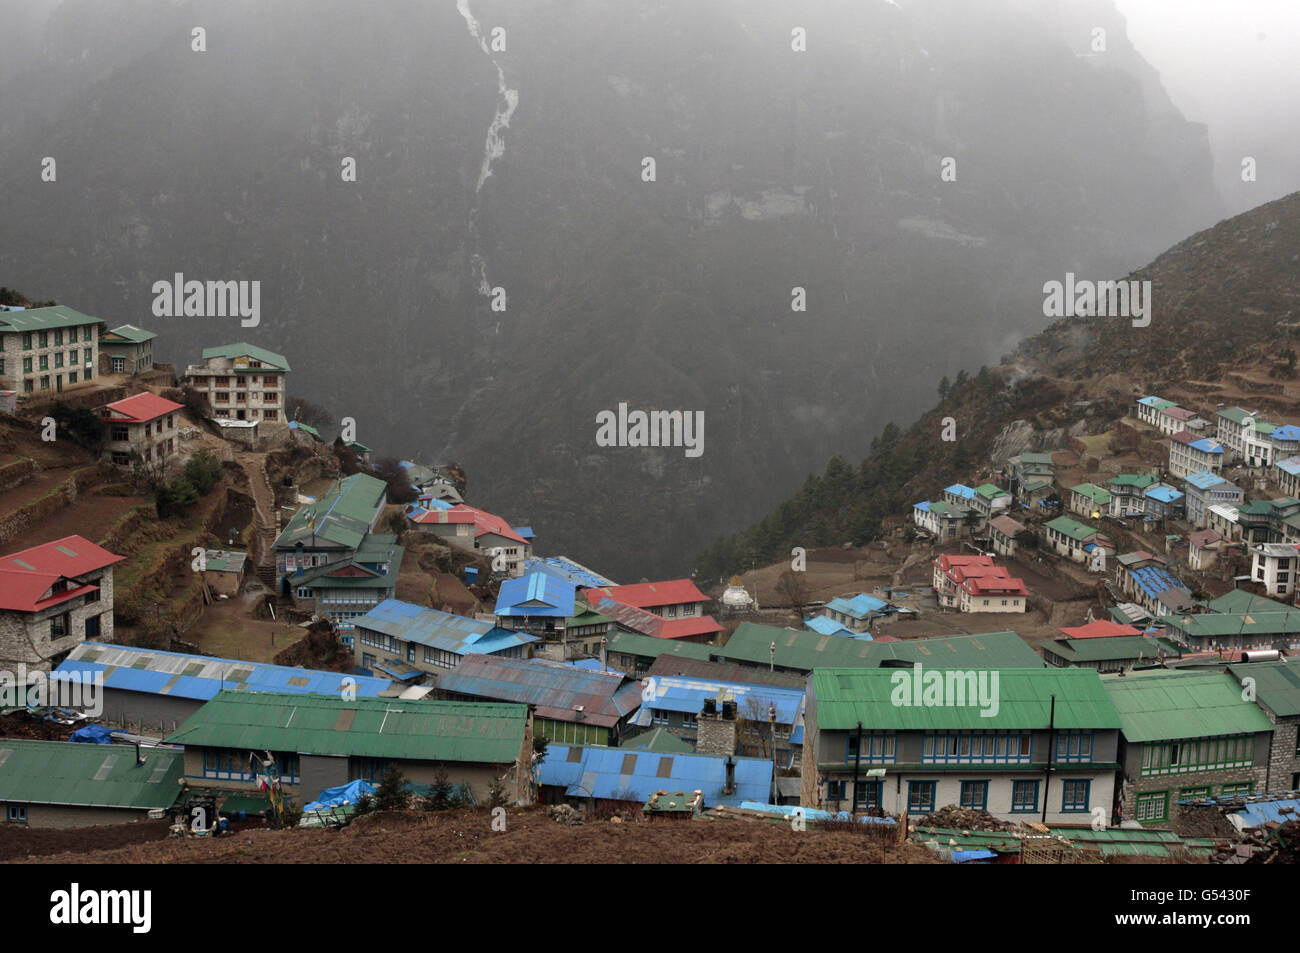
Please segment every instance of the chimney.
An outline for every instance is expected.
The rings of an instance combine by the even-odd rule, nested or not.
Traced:
[[[730,756],[735,754],[737,738],[736,705],[734,701],[723,700],[720,707],[716,698],[706,698],[703,703],[703,707],[697,721],[696,747],[697,753]]]
[[[139,742],[136,742],[135,747],[136,765],[139,766],[143,765],[145,761],[141,754],[141,746]]]
[[[723,793],[726,795],[734,794],[736,789],[735,780],[735,763],[732,757],[728,756],[725,765],[726,772]]]
[[[608,672],[607,657],[607,639],[601,638],[600,649],[601,669],[602,673]]]

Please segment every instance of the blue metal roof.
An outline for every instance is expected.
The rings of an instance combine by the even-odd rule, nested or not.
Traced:
[[[506,580],[501,584],[495,610],[497,616],[549,617],[564,618],[573,617],[577,585],[562,578],[543,572],[532,572],[519,578]]]
[[[1273,440],[1278,440],[1293,441],[1300,440],[1300,427],[1293,425],[1283,425],[1274,429],[1270,435]]]
[[[602,669],[602,662],[598,659],[592,658],[569,661],[562,664],[570,667],[585,671],[594,671],[599,672],[604,671],[609,674],[618,675],[625,675],[625,673],[612,668],[606,668]]]
[[[799,721],[804,699],[803,690],[766,685],[711,680],[684,676],[655,676],[648,677],[642,696],[642,705],[630,723],[649,728],[652,723],[652,709],[657,709],[698,714],[703,708],[703,701],[726,693],[737,702],[740,717],[767,720],[768,705],[776,707],[776,722],[782,725],[793,725]]]
[[[1300,457],[1286,459],[1275,464],[1278,468],[1291,475],[1300,475]]]
[[[597,588],[616,585],[612,581],[562,556],[553,556],[536,559],[530,559],[525,562],[525,569],[530,572],[544,572],[573,583],[579,587],[588,588]]]
[[[1134,570],[1130,573],[1134,580],[1144,593],[1153,599],[1163,592],[1173,589],[1180,589],[1184,591],[1189,591],[1187,587],[1168,571],[1158,566],[1150,566]]]
[[[827,605],[828,609],[845,614],[856,619],[866,619],[882,615],[888,607],[888,603],[864,593],[860,593],[850,599],[839,597],[834,599]]]
[[[55,671],[61,673],[102,674],[105,688],[209,701],[222,689],[248,691],[296,693],[339,694],[345,686],[344,679],[351,679],[358,697],[376,697],[391,686],[391,679],[350,676],[346,674],[228,659],[143,649],[134,647],[86,641],[76,647]]]
[[[531,540],[535,538],[535,534],[531,527],[527,526],[523,526],[521,527],[512,527],[513,531],[524,539]]]
[[[841,624],[825,616],[818,616],[804,619],[807,629],[825,635],[831,635],[843,637],[855,637],[859,635]],[[870,636],[866,636],[869,641]]]
[[[1223,449],[1221,445],[1208,438],[1202,438],[1189,444],[1190,447],[1203,452],[1214,453],[1223,453]]]
[[[664,754],[620,748],[584,747],[549,744],[539,771],[539,784],[565,787],[567,796],[644,802],[658,790],[703,791],[704,807],[720,805],[737,806],[746,801],[767,802],[770,796],[773,768],[772,761],[734,757],[735,789],[731,794],[722,794],[726,778],[726,757],[700,754]]]
[[[1166,402],[1162,398],[1153,395],[1151,396],[1147,396],[1139,399],[1137,402],[1148,406],[1153,406],[1157,404]]]
[[[1182,493],[1170,487],[1161,485],[1157,485],[1147,489],[1143,495],[1160,502],[1169,503],[1175,502],[1183,497]]]
[[[921,501],[921,502],[914,504],[914,509],[918,509],[926,512],[930,512],[931,505],[930,501]]]
[[[960,484],[955,484],[945,488],[945,493],[949,493],[967,499],[974,499],[977,494],[973,488]]]
[[[497,627],[492,623],[457,615],[389,598],[353,621],[357,626],[405,641],[412,642],[460,655],[473,654],[490,654],[536,641],[538,637]]]
[[[1185,477],[1185,482],[1202,490],[1207,490],[1220,484],[1229,482],[1220,476],[1208,471],[1202,471]]]

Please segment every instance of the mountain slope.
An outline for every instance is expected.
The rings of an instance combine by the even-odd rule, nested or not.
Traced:
[[[719,540],[695,561],[702,578],[709,582],[749,566],[787,559],[791,548],[866,541],[880,532],[882,519],[907,515],[912,502],[933,497],[952,482],[975,480],[1023,449],[1055,449],[1067,433],[1104,433],[1131,409],[1135,397],[1174,389],[1193,390],[1210,407],[1243,386],[1252,392],[1252,407],[1267,412],[1294,408],[1295,400],[1282,398],[1283,385],[1246,381],[1233,372],[1256,362],[1278,366],[1300,329],[1300,193],[1294,193],[1191,236],[1128,277],[1152,282],[1153,310],[1150,327],[1137,328],[1124,317],[1079,317],[1062,319],[1023,342],[999,364],[951,387],[944,398],[903,433],[891,424],[856,470],[836,456],[821,476],[809,476],[801,490],[748,530]],[[943,419],[956,421],[958,441],[942,442]]]

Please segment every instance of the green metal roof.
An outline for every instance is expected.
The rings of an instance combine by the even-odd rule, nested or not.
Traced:
[[[1140,489],[1144,489],[1156,483],[1157,479],[1155,475],[1148,473],[1123,473],[1115,476],[1108,480],[1108,485],[1131,486]]]
[[[628,740],[624,740],[619,747],[667,754],[688,753],[695,753],[696,749],[686,741],[672,734],[664,728],[660,727],[638,735]]]
[[[21,311],[12,311],[0,312],[0,333],[38,331],[90,324],[104,324],[103,319],[87,315],[61,304],[42,308],[34,308]]]
[[[1239,682],[1246,677],[1254,678],[1256,698],[1277,716],[1284,717],[1300,715],[1300,672],[1295,664],[1282,661],[1245,663],[1228,666],[1228,670]]]
[[[1073,662],[1122,660],[1143,658],[1155,661],[1160,655],[1175,656],[1181,653],[1177,645],[1169,641],[1138,635],[1075,639],[1059,639],[1044,643],[1044,649]]]
[[[989,500],[1011,495],[1007,491],[992,484],[987,483],[975,488],[975,492],[983,498]]]
[[[1083,541],[1095,535],[1099,535],[1100,531],[1086,524],[1065,516],[1061,516],[1052,520],[1045,524],[1049,528],[1078,541]]]
[[[1085,497],[1100,505],[1104,505],[1110,503],[1111,495],[1107,489],[1094,484],[1085,482],[1071,488],[1072,492]]]
[[[662,655],[684,656],[698,659],[709,660],[711,652],[715,651],[714,647],[675,639],[665,639],[617,630],[607,641],[607,652],[617,652],[637,656],[656,658]]]
[[[260,347],[243,343],[205,348],[202,353],[204,361],[216,357],[223,357],[233,360],[243,357],[248,357],[259,361],[264,366],[258,370],[281,371],[287,371],[291,369],[287,360],[284,356]]]
[[[352,549],[360,547],[378,511],[388,486],[383,481],[366,474],[358,473],[350,476],[337,483],[315,503],[305,505],[297,511],[275,542],[276,549],[292,549],[300,541],[309,548],[313,542],[322,540]]]
[[[183,772],[183,751],[163,749],[142,749],[145,763],[137,766],[134,746],[0,739],[0,802],[12,802],[87,807],[137,808],[142,810],[170,808],[180,793],[178,782]]]
[[[1242,688],[1232,676],[1224,672],[1195,673],[1173,672],[1151,672],[1138,675],[1104,677],[1103,683],[1120,718],[1124,736],[1128,742],[1139,742],[1232,735],[1273,730],[1272,723],[1254,702],[1242,700]]]
[[[566,620],[566,630],[589,625],[606,624],[614,621],[612,618],[594,610],[588,605],[580,600],[575,600],[575,606],[576,614]]]
[[[1218,410],[1218,416],[1222,417],[1238,424],[1244,423],[1245,419],[1253,415],[1239,407],[1230,407]]]
[[[1011,462],[1023,465],[1026,464],[1053,465],[1053,454],[1045,452],[1027,452],[1011,458]]]
[[[861,723],[866,730],[1046,729],[1051,723],[1051,695],[1056,694],[1054,727],[1063,730],[1103,730],[1120,728],[1119,720],[1096,671],[1082,668],[1004,668],[967,672],[951,670],[919,672],[922,690],[931,676],[942,678],[946,693],[936,705],[916,696],[917,671],[910,669],[831,669],[816,669],[812,675],[818,727],[824,730],[848,730]],[[969,694],[982,676],[992,704],[984,706]],[[954,696],[951,682],[963,685],[964,695]],[[966,698],[963,704],[951,703],[954,697]]]
[[[527,706],[520,704],[360,698],[348,700],[332,695],[233,692],[225,689],[191,716],[167,742],[189,746],[286,751],[308,754],[418,760],[499,763],[514,763],[521,753],[528,714]]]
[[[779,666],[806,671],[828,666],[876,667],[899,661],[943,668],[1042,667],[1042,659],[1014,632],[996,632],[957,636],[912,639],[890,642],[878,642],[801,630],[785,629],[745,622],[740,625],[725,645],[712,651],[724,659],[766,665],[772,658],[770,644],[776,642],[774,663]]]
[[[115,343],[107,339],[107,335],[113,335],[131,343],[143,343],[156,338],[156,334],[128,324],[111,329],[101,336],[101,343]]]

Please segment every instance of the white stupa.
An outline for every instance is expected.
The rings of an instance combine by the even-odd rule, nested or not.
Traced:
[[[739,576],[733,576],[728,587],[721,596],[722,605],[726,608],[732,610],[742,610],[750,608],[753,604],[754,600],[745,589]]]

